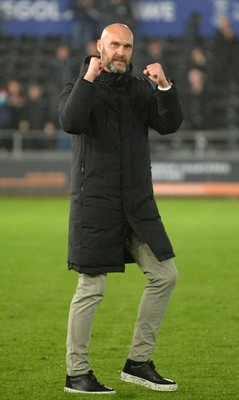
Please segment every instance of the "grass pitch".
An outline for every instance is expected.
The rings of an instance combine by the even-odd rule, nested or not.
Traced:
[[[96,314],[91,347],[91,358],[94,371],[99,380],[116,389],[115,399],[145,399],[212,400],[238,399],[239,385],[238,371],[239,367],[239,318],[238,314],[239,304],[239,202],[234,200],[160,199],[158,203],[160,212],[177,254],[176,261],[179,272],[179,279],[166,313],[153,358],[159,372],[165,376],[176,380],[180,386],[178,392],[170,393],[157,392],[120,381],[119,375],[127,356],[138,305],[145,282],[144,277],[135,265],[128,266],[125,274],[108,274],[106,295]],[[77,274],[66,270],[66,252],[69,199],[65,198],[0,198],[1,274],[0,342],[1,400],[57,400],[81,398],[85,399],[92,396],[68,394],[63,392],[65,376],[65,341],[68,309],[77,281]],[[102,400],[110,395],[99,395]]]

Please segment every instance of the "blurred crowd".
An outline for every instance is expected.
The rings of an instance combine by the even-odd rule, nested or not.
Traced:
[[[137,25],[130,1],[122,0],[97,0],[97,8],[92,0],[69,1],[69,7],[73,13],[72,34],[68,40],[57,37],[40,38],[27,36],[17,39],[1,35],[0,46],[0,66],[2,71],[0,81],[0,129],[20,130],[27,139],[22,145],[26,148],[58,148],[66,150],[70,148],[70,142],[59,126],[57,108],[59,95],[66,82],[79,74],[80,66],[86,55],[97,55],[96,41],[103,27],[112,22],[123,22],[130,26],[133,32],[137,32]],[[185,120],[181,129],[192,130],[204,130],[239,129],[239,59],[236,55],[239,49],[239,41],[232,28],[228,17],[222,17],[218,23],[218,28],[212,38],[206,38],[200,35],[201,14],[193,13],[185,26],[185,31],[182,37],[170,37],[166,39],[158,37],[146,37],[142,40],[136,36],[133,58],[133,74],[141,76],[145,65],[155,62],[160,62],[169,78],[176,81],[185,114]],[[5,147],[12,145],[5,140]],[[32,131],[37,132],[34,138]]]

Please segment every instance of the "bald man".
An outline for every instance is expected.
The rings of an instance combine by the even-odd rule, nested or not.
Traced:
[[[121,375],[121,380],[159,391],[173,391],[177,389],[176,383],[159,375],[151,358],[156,344],[156,339],[166,308],[177,278],[177,272],[173,259],[175,255],[154,199],[148,138],[148,128],[153,129],[161,135],[169,134],[177,131],[183,119],[182,112],[175,84],[167,79],[161,65],[157,63],[146,65],[144,70],[145,78],[133,77],[131,61],[134,41],[133,34],[127,25],[117,23],[106,27],[96,45],[100,55],[88,57],[83,64],[79,77],[67,84],[62,93],[59,108],[60,121],[64,130],[72,135],[73,151],[69,229],[68,268],[79,273],[78,284],[70,306],[67,340],[67,375],[64,391],[72,393],[114,394],[115,390],[99,382],[93,373],[88,355],[93,321],[97,306],[103,298],[105,290],[107,273],[125,272],[125,264],[135,262],[144,274],[147,282],[140,304],[129,354]]]

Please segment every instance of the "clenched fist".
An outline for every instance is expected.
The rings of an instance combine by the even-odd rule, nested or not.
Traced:
[[[154,82],[162,88],[170,86],[166,78],[163,70],[161,64],[157,63],[153,63],[155,64],[151,64],[147,65],[143,72],[146,75]]]
[[[91,57],[88,69],[84,77],[84,79],[85,79],[91,82],[94,82],[95,78],[100,75],[105,66],[105,63],[100,58],[96,57]]]

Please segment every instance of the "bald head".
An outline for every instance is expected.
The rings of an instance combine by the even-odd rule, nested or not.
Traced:
[[[103,31],[101,37],[97,42],[97,49],[101,55],[101,59],[105,65],[105,70],[109,72],[118,73],[123,73],[127,71],[127,66],[130,62],[132,54],[133,46],[133,34],[127,25],[119,23],[115,23],[107,26]]]
[[[104,40],[104,37],[107,36],[114,34],[119,35],[128,35],[133,45],[133,41],[134,39],[133,34],[129,27],[127,25],[120,23],[113,23],[115,24],[111,24],[104,28],[101,35],[101,40]]]

